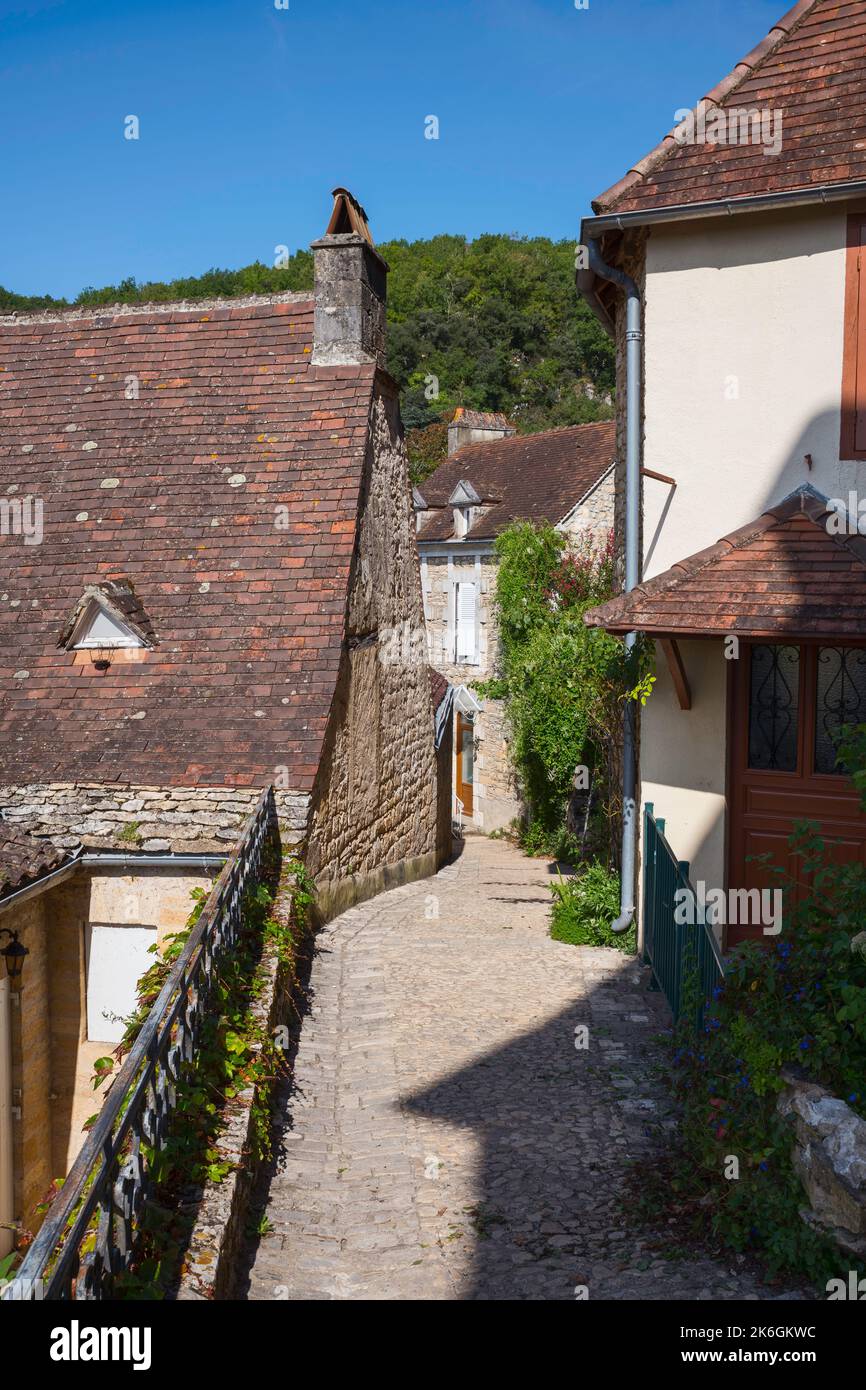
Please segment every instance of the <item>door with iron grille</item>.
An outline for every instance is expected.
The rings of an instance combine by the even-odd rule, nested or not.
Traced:
[[[836,862],[866,861],[866,814],[861,810],[859,798],[837,755],[836,733],[843,725],[866,722],[866,647],[837,644],[826,641],[810,643],[741,643],[739,660],[733,662],[730,688],[728,888],[765,888],[777,884],[761,864],[753,862],[755,856],[770,855],[773,863],[784,866],[802,891],[802,869],[788,842],[797,820],[817,821]],[[762,937],[761,926],[728,926],[726,943],[729,947],[748,937]]]

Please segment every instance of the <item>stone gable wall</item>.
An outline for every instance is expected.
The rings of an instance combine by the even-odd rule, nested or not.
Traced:
[[[423,609],[404,444],[400,430],[396,395],[381,383],[373,402],[361,518],[349,598],[348,639],[311,813],[306,863],[319,888],[319,910],[323,916],[400,878],[434,871],[436,855],[436,774],[433,713],[426,652],[423,642]]]

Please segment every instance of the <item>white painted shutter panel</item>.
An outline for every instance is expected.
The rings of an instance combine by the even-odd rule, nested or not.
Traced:
[[[456,652],[456,661],[476,661],[476,584],[469,582],[461,582],[457,585],[456,608],[457,647]]]

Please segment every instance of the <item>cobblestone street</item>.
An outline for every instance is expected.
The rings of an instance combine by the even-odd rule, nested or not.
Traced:
[[[735,1299],[773,1296],[739,1271],[701,1259],[662,1260],[625,1228],[615,1200],[626,1159],[651,1152],[666,1117],[665,1096],[653,1071],[666,1008],[635,961],[615,951],[562,945],[547,936],[551,865],[525,857],[507,843],[470,836],[460,857],[435,877],[389,892],[337,917],[319,934],[311,981],[311,1009],[303,1024],[292,1093],[283,1103],[283,1151],[266,1206],[270,1227],[254,1254],[247,1297],[255,1299],[574,1299],[577,1286],[586,1286],[590,1299]],[[589,1050],[576,1050],[574,1030],[589,1026]]]

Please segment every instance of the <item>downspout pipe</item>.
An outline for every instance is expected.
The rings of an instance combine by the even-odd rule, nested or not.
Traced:
[[[597,240],[590,236],[587,240],[589,270],[599,278],[614,284],[623,291],[626,301],[626,490],[624,551],[625,557],[624,591],[628,593],[638,585],[640,574],[640,497],[643,312],[640,290],[634,280],[622,271],[605,263],[601,256]],[[636,803],[636,768],[635,701],[625,700],[623,720],[623,747],[621,881],[620,916],[611,924],[614,934],[625,934],[635,920],[636,910],[634,899],[637,824]],[[630,656],[636,642],[636,632],[630,632],[625,639],[626,655]]]

